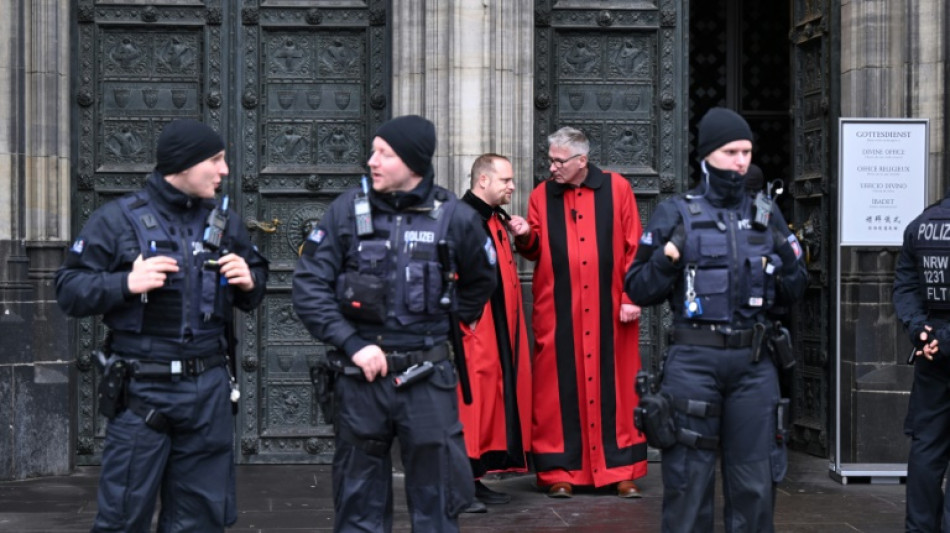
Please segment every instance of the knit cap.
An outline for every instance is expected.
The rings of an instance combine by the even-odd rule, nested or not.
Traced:
[[[432,160],[436,144],[436,136],[434,124],[430,121],[418,115],[407,115],[394,118],[380,126],[376,131],[376,136],[386,141],[405,164],[415,173],[425,178],[433,177]]]
[[[181,172],[215,155],[226,148],[220,135],[209,126],[196,120],[190,119],[178,119],[167,124],[161,133],[157,143],[155,171],[165,176]]]
[[[703,159],[717,149],[731,142],[739,140],[754,140],[750,127],[743,117],[731,110],[720,107],[713,107],[705,114],[698,124],[697,147],[697,154],[699,159]]]

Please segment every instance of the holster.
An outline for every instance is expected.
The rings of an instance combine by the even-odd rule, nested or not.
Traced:
[[[789,331],[779,322],[775,322],[770,331],[768,342],[769,347],[774,363],[778,369],[787,371],[791,369],[795,366],[796,362],[793,350]]]
[[[639,405],[634,411],[634,426],[645,435],[649,446],[662,450],[669,448],[679,443],[696,449],[715,450],[718,445],[718,436],[706,436],[691,430],[677,427],[673,411],[677,410],[688,416],[699,417],[719,417],[721,413],[721,406],[709,402],[672,397],[666,394],[654,392],[653,376],[642,369],[638,373],[636,381],[636,389],[639,396]]]
[[[128,403],[127,392],[127,383],[129,375],[129,370],[125,361],[114,354],[107,356],[100,350],[96,350],[93,354],[93,359],[97,364],[101,374],[97,392],[99,412],[110,421],[125,409]]]
[[[645,435],[650,446],[661,450],[671,447],[677,443],[677,434],[670,401],[665,395],[654,393],[653,388],[653,377],[644,370],[640,370],[637,375],[636,382],[636,389],[639,396],[639,404],[634,411],[634,426]]]
[[[640,403],[634,412],[634,422],[636,427],[645,435],[650,446],[661,450],[671,447],[677,443],[677,434],[670,404],[668,399],[665,395],[652,393],[640,398]]]
[[[325,360],[321,360],[315,366],[310,369],[311,380],[314,387],[316,399],[321,412],[323,413],[324,422],[330,424],[334,424],[336,414],[334,398],[335,383],[339,370],[332,368],[330,364]]]
[[[323,413],[325,423],[335,424],[336,415],[335,398],[334,392],[337,379],[340,375],[344,375],[359,378],[363,376],[362,370],[351,363],[348,357],[338,350],[327,351],[326,358],[319,361],[310,370],[311,381],[315,389],[315,393],[319,408]]]

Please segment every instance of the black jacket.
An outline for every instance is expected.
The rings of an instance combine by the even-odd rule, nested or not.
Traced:
[[[896,263],[893,291],[893,302],[897,317],[905,327],[912,343],[919,343],[919,335],[925,325],[933,328],[933,335],[941,347],[950,342],[950,280],[946,276],[947,272],[946,265],[950,256],[950,198],[946,198],[930,206],[911,222],[904,231],[903,244]]]
[[[385,350],[399,349],[408,350],[424,348],[428,343],[446,341],[449,324],[448,313],[443,318],[445,324],[438,328],[446,334],[428,338],[410,328],[404,328],[391,319],[380,326],[368,327],[343,316],[337,294],[337,280],[342,271],[355,269],[356,227],[354,219],[354,199],[359,192],[357,187],[344,193],[332,203],[305,243],[294,275],[292,297],[295,311],[314,338],[342,349],[349,357],[367,345],[376,344]],[[496,284],[494,247],[484,230],[480,216],[467,205],[457,200],[446,233],[458,270],[455,299],[460,320],[470,323],[479,317]],[[429,212],[438,201],[454,198],[450,191],[424,180],[413,192],[381,195],[370,190],[369,197],[374,216],[404,216]],[[367,338],[367,328],[377,332],[376,338]],[[388,237],[374,234],[373,239]]]
[[[113,329],[135,333],[139,331],[129,316],[142,316],[141,308],[145,305],[139,295],[129,293],[127,280],[134,261],[140,254],[144,254],[131,223],[116,200],[103,205],[92,214],[68,252],[64,263],[55,275],[57,301],[69,316],[80,317],[104,314],[104,322]],[[224,242],[228,243],[229,251],[245,258],[256,286],[250,293],[231,288],[233,305],[245,311],[255,308],[263,298],[268,277],[268,262],[256,249],[236,212],[232,212],[225,230]],[[197,219],[204,220],[214,205],[213,201],[200,199],[186,195],[166,182],[160,174],[152,173],[148,177],[144,191],[160,216],[166,217],[174,227],[190,225]],[[199,235],[192,239],[199,241],[203,238]]]
[[[639,243],[636,256],[625,278],[625,290],[630,298],[640,306],[649,306],[669,301],[674,313],[681,313],[684,302],[673,297],[685,294],[684,285],[683,260],[674,263],[664,253],[664,246],[683,223],[682,216],[674,198],[659,203],[646,228]],[[803,295],[808,279],[807,269],[801,257],[801,249],[778,210],[773,209],[769,232],[776,242],[775,249],[776,263],[782,263],[776,281],[776,290],[780,301],[787,303],[797,300]],[[749,224],[747,218],[751,199],[744,191],[740,175],[711,168],[710,176],[688,194],[705,197],[711,204],[736,212],[740,224]],[[733,317],[734,327],[748,327],[737,314]]]

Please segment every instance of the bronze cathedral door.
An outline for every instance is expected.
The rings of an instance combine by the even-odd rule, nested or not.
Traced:
[[[357,184],[368,156],[368,136],[389,114],[389,2],[385,0],[351,1],[308,0],[170,0],[147,5],[135,0],[102,2],[78,0],[76,9],[74,130],[73,227],[76,232],[96,207],[140,186],[153,165],[156,139],[163,126],[174,118],[187,117],[205,120],[225,137],[231,173],[223,188],[243,216],[228,223],[244,224],[272,265],[268,293],[260,308],[237,319],[237,373],[243,397],[235,424],[239,463],[328,463],[332,455],[332,431],[315,400],[308,369],[326,352],[303,328],[290,307],[290,287],[297,251],[309,226],[340,191]],[[89,354],[105,334],[98,319],[76,320],[78,423],[77,464],[97,464],[106,425],[95,404],[96,376]]]

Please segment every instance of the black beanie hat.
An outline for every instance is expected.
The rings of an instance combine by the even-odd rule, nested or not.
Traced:
[[[207,125],[196,120],[190,119],[178,119],[167,124],[160,135],[157,144],[155,171],[164,176],[178,173],[191,167],[211,157],[225,149],[224,143],[220,135]]]
[[[380,126],[376,131],[376,136],[386,141],[407,166],[414,172],[425,178],[433,177],[432,160],[436,144],[436,136],[434,124],[430,121],[418,115],[407,115],[394,118]]]
[[[703,159],[717,149],[731,142],[738,140],[754,140],[750,127],[743,117],[731,110],[720,107],[716,107],[709,110],[698,123],[697,148],[698,159]]]

